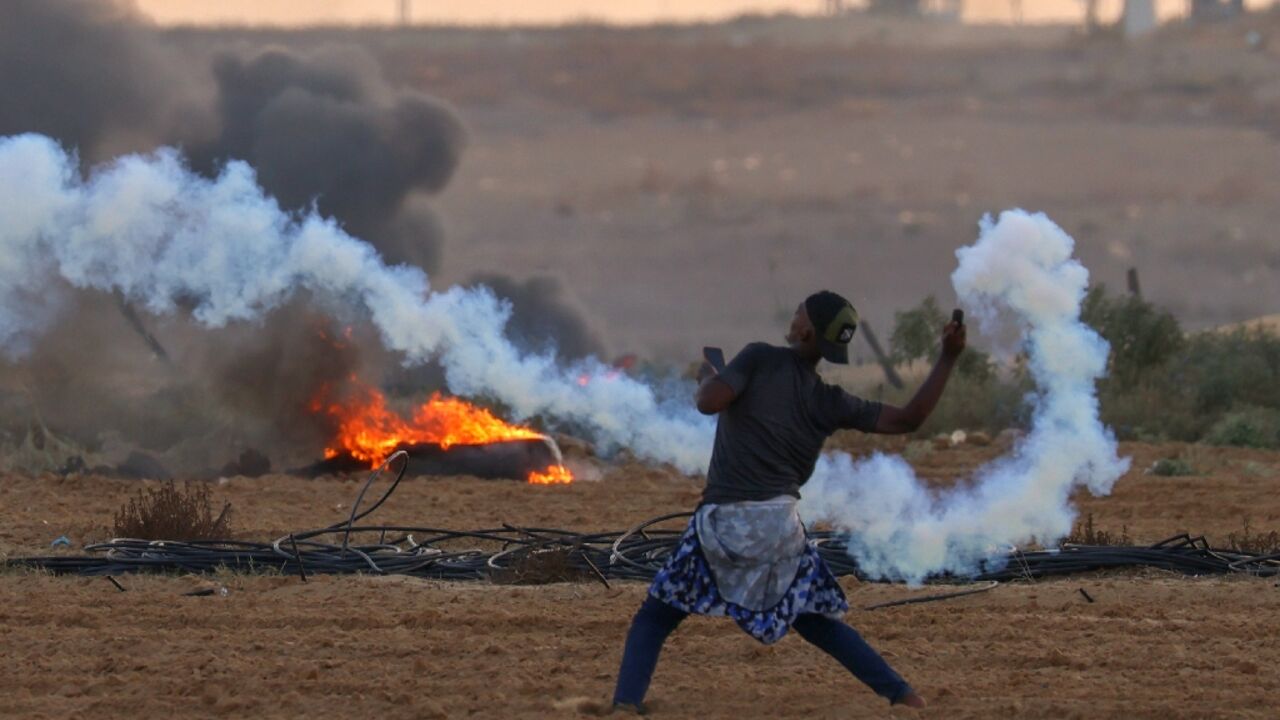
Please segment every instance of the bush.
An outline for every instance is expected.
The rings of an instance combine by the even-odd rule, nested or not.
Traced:
[[[1280,410],[1280,337],[1258,328],[1229,331],[1210,330],[1184,336],[1175,318],[1138,297],[1108,298],[1101,286],[1090,290],[1082,309],[1082,318],[1111,343],[1110,375],[1098,385],[1103,420],[1123,439],[1197,441],[1276,448],[1278,439],[1269,430],[1277,424],[1271,414]],[[1235,418],[1233,409],[1248,405],[1258,406]]]
[[[1149,377],[1131,388],[1111,383],[1099,383],[1099,395],[1102,421],[1115,432],[1120,439],[1148,442],[1181,441],[1193,442],[1201,438],[1214,418],[1197,413],[1191,394],[1175,390],[1162,378]]]
[[[1118,298],[1107,297],[1104,286],[1099,285],[1090,289],[1082,305],[1081,319],[1106,339],[1111,344],[1110,379],[1123,385],[1133,385],[1147,372],[1168,362],[1183,346],[1183,334],[1178,322],[1170,313],[1159,310],[1139,297],[1130,295]]]
[[[1193,335],[1169,369],[1167,380],[1171,389],[1189,393],[1197,412],[1207,415],[1217,415],[1244,404],[1280,410],[1280,337],[1260,329],[1238,329],[1230,332],[1208,331]]]
[[[941,310],[934,296],[930,295],[917,307],[901,312],[896,312],[894,327],[890,340],[890,356],[895,363],[908,365],[917,361],[931,362],[939,356],[941,349],[941,331],[951,318]],[[955,368],[956,374],[982,383],[992,378],[993,370],[990,355],[969,347],[960,357]]]
[[[1187,461],[1181,458],[1162,458],[1154,463],[1150,469],[1150,474],[1165,477],[1175,477],[1196,475],[1196,471]]]
[[[116,537],[152,540],[172,540],[179,541],[224,539],[230,536],[230,523],[231,505],[227,502],[217,516],[213,516],[209,488],[205,485],[187,483],[181,491],[170,481],[156,489],[141,491],[115,514],[113,530]]]
[[[1226,414],[1212,426],[1204,438],[1205,442],[1214,445],[1275,449],[1280,447],[1280,410],[1257,407],[1246,407]]]
[[[890,341],[891,357],[895,363],[907,364],[920,360],[928,360],[935,356],[940,346],[939,332],[946,322],[946,317],[938,305],[934,296],[930,295],[918,306],[909,310],[895,313],[895,322]]]

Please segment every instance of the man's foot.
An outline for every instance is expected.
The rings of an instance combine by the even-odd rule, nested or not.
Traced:
[[[925,708],[927,704],[925,700],[919,695],[915,691],[911,690],[897,700],[894,705],[904,705],[916,709],[921,709]]]
[[[615,702],[612,707],[612,713],[618,713],[642,716],[647,714],[646,708],[641,704],[621,703]]]

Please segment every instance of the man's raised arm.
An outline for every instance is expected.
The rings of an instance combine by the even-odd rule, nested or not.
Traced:
[[[925,381],[911,400],[902,408],[887,404],[883,406],[874,430],[877,434],[900,434],[913,432],[921,426],[936,407],[956,360],[964,349],[966,341],[966,329],[962,322],[954,320],[944,327],[941,354]]]

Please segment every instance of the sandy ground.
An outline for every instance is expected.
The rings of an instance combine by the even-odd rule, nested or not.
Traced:
[[[567,584],[527,587],[443,583],[396,577],[318,577],[307,583],[279,576],[124,577],[125,594],[101,578],[57,578],[30,572],[0,572],[0,626],[7,658],[0,666],[0,717],[297,717],[327,715],[399,718],[494,717],[570,717],[599,712],[610,691],[627,621],[645,592],[641,583]],[[1280,658],[1280,592],[1272,582],[1246,578],[1190,579],[1147,570],[1005,585],[981,596],[870,612],[855,608],[913,594],[907,587],[844,582],[854,609],[847,618],[934,702],[923,718],[1273,717]],[[823,655],[796,638],[761,647],[724,622],[698,618],[681,627],[667,647],[650,693],[651,707],[659,717],[900,717]],[[1098,527],[1148,542],[1186,529],[1220,539],[1250,523],[1256,531],[1280,528],[1280,453],[1125,444],[1136,465],[1108,499],[1080,499]],[[473,528],[506,522],[613,530],[696,503],[699,480],[633,466],[602,469],[603,478],[562,488],[463,478],[433,478],[408,481],[376,520]],[[44,553],[52,537],[110,523],[112,511],[140,486],[101,478],[12,477],[0,481],[0,550],[9,555]],[[214,497],[232,502],[239,534],[260,538],[331,522],[349,510],[358,480],[275,477],[235,478],[215,487]],[[932,452],[915,460],[923,475],[942,480],[994,456],[995,449],[963,447]],[[1155,458],[1187,457],[1203,475],[1165,479],[1141,472]],[[180,593],[212,583],[228,588],[227,596],[182,597]]]

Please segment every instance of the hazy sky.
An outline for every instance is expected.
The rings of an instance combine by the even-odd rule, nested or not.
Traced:
[[[722,18],[746,12],[815,12],[823,6],[824,0],[410,0],[413,20],[423,22],[492,23],[556,23],[587,18],[621,23]],[[162,23],[207,23],[292,24],[349,22],[386,23],[396,19],[400,0],[190,0],[135,0],[144,11]],[[1013,17],[1012,9],[1020,5],[1026,21],[1072,21],[1081,17],[1084,0],[966,0],[966,18],[977,21],[1008,21]],[[1190,0],[1154,0],[1162,15],[1181,14]],[[1115,13],[1124,0],[1100,0],[1104,13]],[[1250,6],[1267,6],[1272,0],[1246,0]],[[848,0],[851,6],[859,0]]]

